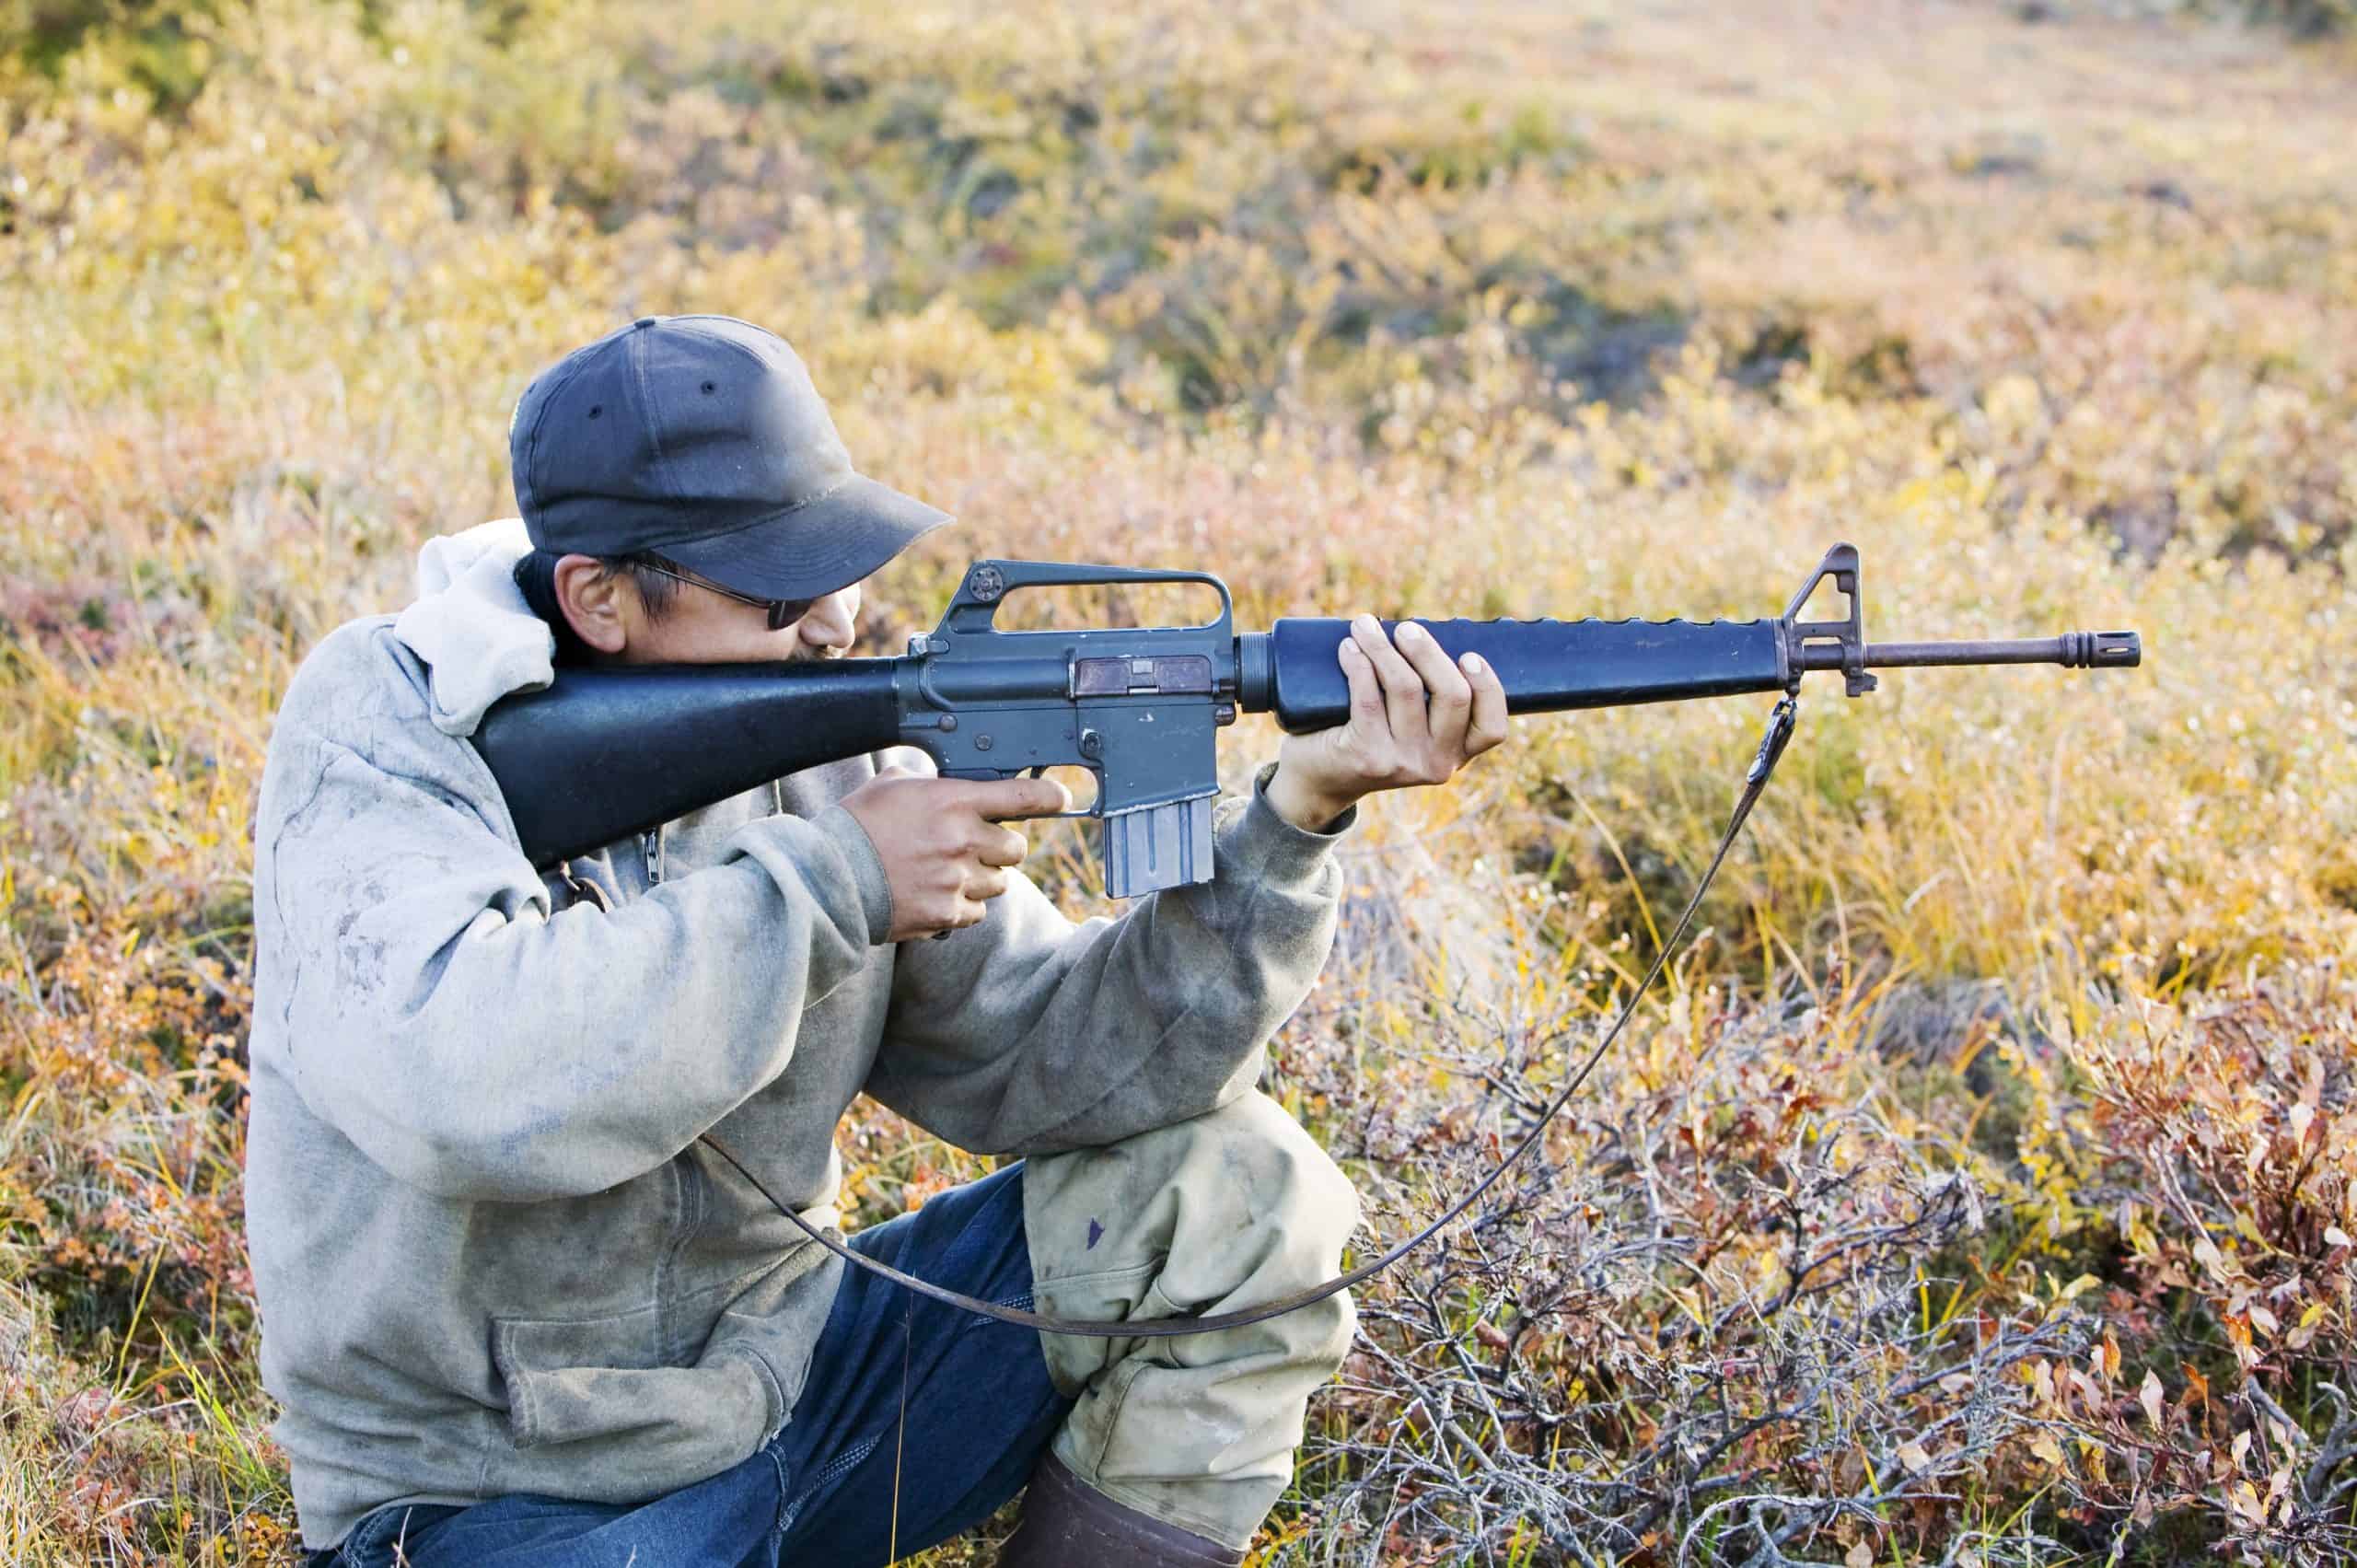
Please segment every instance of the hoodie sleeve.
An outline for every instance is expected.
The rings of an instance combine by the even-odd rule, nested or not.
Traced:
[[[609,912],[587,903],[553,912],[541,879],[518,849],[494,782],[470,745],[435,730],[413,687],[383,674],[383,648],[355,659],[348,644],[315,654],[283,706],[258,804],[255,892],[258,961],[254,1051],[287,1075],[312,1109],[397,1179],[448,1197],[519,1200],[595,1192],[657,1167],[786,1067],[804,1009],[862,968],[889,915],[872,847],[846,811],[766,819],[739,830],[727,860]],[[333,680],[312,666],[374,664],[375,679]]]
[[[1035,1154],[1103,1144],[1209,1111],[1248,1090],[1258,1077],[1265,1042],[1307,995],[1332,946],[1341,878],[1329,847],[1355,819],[1355,807],[1316,833],[1280,817],[1264,794],[1272,766],[1261,769],[1248,797],[1223,802],[1214,824],[1213,880],[1144,897],[1117,918],[1070,922],[1018,871],[981,923],[947,940],[900,945],[887,1037],[866,1087],[880,1100],[949,1142],[980,1153]]]

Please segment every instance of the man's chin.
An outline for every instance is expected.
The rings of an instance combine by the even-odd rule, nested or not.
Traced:
[[[784,652],[761,649],[702,652],[686,655],[671,653],[603,659],[593,662],[609,667],[641,665],[664,665],[675,667],[712,667],[772,663],[794,663],[843,656],[841,651],[810,649],[807,646]]]

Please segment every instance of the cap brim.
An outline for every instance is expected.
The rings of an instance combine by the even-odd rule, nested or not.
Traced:
[[[854,475],[825,495],[727,533],[660,547],[659,554],[737,592],[761,598],[807,599],[837,591],[876,572],[922,536],[953,520],[950,515],[864,476]]]

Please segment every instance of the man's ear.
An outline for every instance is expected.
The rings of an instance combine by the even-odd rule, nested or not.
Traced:
[[[589,647],[609,657],[622,653],[627,644],[627,624],[623,611],[623,596],[633,590],[626,573],[606,574],[595,556],[570,552],[559,559],[552,573],[556,601],[576,636]]]

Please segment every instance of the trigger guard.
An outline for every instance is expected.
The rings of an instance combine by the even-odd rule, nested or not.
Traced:
[[[1004,782],[1019,777],[1042,778],[1047,768],[1064,764],[1039,764],[1031,767],[1006,770],[988,769],[961,769],[939,771],[936,777],[967,782]],[[1101,775],[1088,769],[1097,778],[1098,794],[1089,809],[1046,814],[1025,819],[1028,820],[1102,820],[1103,783]]]
[[[1094,769],[1089,769],[1084,764],[1062,764],[1039,763],[1024,770],[1021,775],[1034,780],[1043,777],[1049,767],[1067,765],[1081,766],[1097,780],[1097,794],[1089,809],[1047,814],[1029,819],[1036,820],[1103,820],[1101,808],[1104,788],[1102,775]]]

